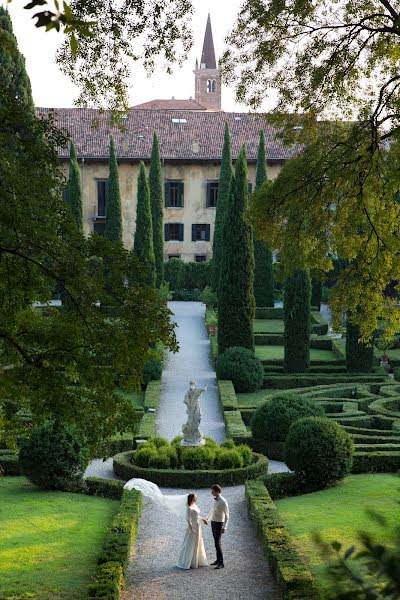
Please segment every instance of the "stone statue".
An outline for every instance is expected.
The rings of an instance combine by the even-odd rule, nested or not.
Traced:
[[[185,395],[184,402],[187,407],[186,411],[188,418],[186,423],[182,429],[184,436],[184,440],[182,441],[182,445],[193,446],[200,445],[204,445],[205,443],[199,428],[201,420],[201,411],[199,401],[200,395],[207,390],[207,385],[203,388],[196,388],[196,381],[190,380],[189,388]]]

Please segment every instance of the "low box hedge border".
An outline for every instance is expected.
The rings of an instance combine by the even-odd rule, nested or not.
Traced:
[[[147,384],[145,392],[144,401],[144,406],[145,410],[151,408],[156,410],[159,408],[160,400],[160,392],[161,380],[152,380]]]
[[[216,483],[222,486],[240,485],[250,479],[255,479],[267,474],[268,468],[268,459],[264,456],[260,454],[255,454],[255,462],[249,466],[237,469],[216,470],[205,470],[191,471],[187,470],[159,469],[142,468],[132,463],[129,458],[135,453],[132,450],[115,456],[113,460],[113,467],[115,474],[122,478],[126,481],[132,478],[143,478],[151,481],[162,487],[171,487],[190,489],[197,488],[210,487]]]
[[[5,476],[17,476],[21,474],[18,458],[18,452],[11,450],[0,450],[0,473]]]
[[[242,437],[244,438],[251,435],[251,433],[247,431],[246,425],[243,421],[241,413],[238,409],[234,411],[225,411],[223,412],[227,436],[229,438]]]
[[[245,490],[249,513],[255,525],[271,570],[282,592],[283,600],[317,600],[319,596],[315,588],[311,574],[298,553],[273,501],[264,483],[259,480],[245,483]]]
[[[385,472],[395,472],[400,470],[400,451],[372,451],[370,452],[355,452],[353,458],[352,473],[358,473]]]
[[[218,393],[221,407],[222,411],[236,411],[238,408],[238,404],[236,395],[235,390],[233,384],[231,380],[217,380],[218,389]]]
[[[387,375],[376,375],[372,374],[368,375],[350,374],[345,373],[341,374],[335,373],[329,374],[328,367],[325,374],[313,374],[309,373],[289,375],[290,374],[278,375],[269,375],[264,378],[263,389],[286,389],[317,386],[322,385],[331,385],[339,383],[378,383],[385,382]]]
[[[120,600],[132,547],[137,532],[142,503],[142,498],[140,492],[122,490],[124,483],[93,478],[88,478],[85,482],[89,493],[109,497],[120,495],[121,501],[120,507],[114,518],[111,526],[106,535],[102,550],[97,560],[98,564],[93,582],[88,589],[88,598],[107,600]]]

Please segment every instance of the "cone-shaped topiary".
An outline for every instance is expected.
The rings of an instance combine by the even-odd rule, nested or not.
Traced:
[[[154,131],[149,176],[150,202],[151,207],[153,234],[153,243],[156,273],[156,287],[160,287],[164,280],[163,236],[163,201],[162,178],[162,174],[159,143],[156,133]]]
[[[253,325],[255,306],[253,290],[254,270],[254,258],[252,229],[245,220],[245,212],[248,201],[247,163],[244,145],[240,150],[236,165],[235,176],[232,180],[230,199],[224,226],[224,238],[221,267],[221,275],[218,304],[218,347],[221,354],[230,347],[240,346],[254,350]]]
[[[119,182],[119,177],[118,166],[115,151],[114,141],[110,137],[109,156],[109,175],[106,200],[106,214],[105,237],[111,241],[122,242],[122,228],[121,205]]]
[[[311,325],[310,321],[311,317],[310,310],[311,284],[310,277],[308,271],[302,270],[295,272],[285,280],[284,295],[284,323],[285,327],[284,340],[284,366],[286,371],[291,372],[304,372],[309,368],[310,360],[310,341]]]
[[[325,417],[307,417],[296,421],[290,428],[285,442],[285,461],[290,469],[305,480],[310,487],[321,488],[330,483],[341,479],[350,473],[352,465],[354,446],[352,439],[346,430],[336,422]]]
[[[139,172],[137,194],[137,204],[136,227],[133,251],[134,255],[137,256],[144,266],[144,272],[143,281],[148,285],[155,286],[155,264],[153,243],[152,222],[150,206],[150,193],[144,164],[141,160]]]
[[[346,366],[348,371],[357,372],[370,372],[373,368],[373,354],[374,348],[373,343],[369,346],[359,342],[360,333],[358,326],[352,323],[351,319],[347,318],[346,329]]]
[[[273,273],[273,266],[272,253],[267,247],[263,241],[257,240],[254,236],[254,258],[255,262],[254,279],[254,294],[256,306],[261,307],[274,307],[274,295],[275,287]],[[256,171],[256,190],[260,189],[267,179],[267,171],[264,130],[261,130],[258,151]]]
[[[81,231],[83,227],[82,200],[82,195],[81,176],[77,158],[75,146],[73,142],[70,143],[70,157],[69,176],[67,186],[67,203],[69,206],[76,222]]]
[[[224,222],[228,207],[231,182],[233,173],[232,169],[231,146],[230,134],[228,124],[225,122],[224,140],[222,154],[219,182],[213,240],[213,246],[212,279],[211,283],[213,290],[218,293],[222,258],[222,253],[224,230]]]

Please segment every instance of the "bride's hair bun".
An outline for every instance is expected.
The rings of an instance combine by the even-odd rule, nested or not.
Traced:
[[[195,494],[193,493],[189,493],[191,494],[188,494],[187,500],[188,506],[192,506],[190,505],[194,502],[195,496]]]

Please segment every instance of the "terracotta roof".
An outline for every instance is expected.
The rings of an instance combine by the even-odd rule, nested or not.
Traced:
[[[206,110],[206,107],[196,101],[192,99],[173,99],[157,99],[133,106],[132,108],[141,110],[145,109],[149,109],[153,110],[155,109],[166,110]]]
[[[206,69],[216,69],[216,63],[214,47],[210,16],[208,13],[208,17],[206,27],[200,64],[200,69],[204,63]]]
[[[37,108],[39,115],[53,111],[60,126],[68,131],[76,145],[78,157],[91,158],[101,160],[108,159],[109,145],[109,136],[113,135],[118,159],[149,160],[151,153],[153,132],[156,131],[160,142],[161,158],[172,160],[200,161],[221,159],[225,122],[228,122],[232,140],[232,157],[236,158],[242,144],[246,144],[248,160],[256,161],[259,141],[259,132],[262,127],[265,131],[267,159],[280,161],[288,159],[295,154],[297,148],[284,146],[281,140],[275,138],[275,130],[266,123],[263,115],[244,113],[231,113],[199,111],[145,110],[131,110],[124,121],[125,131],[111,125],[109,114],[94,109],[78,108]],[[60,158],[68,158],[69,148],[59,150]]]

